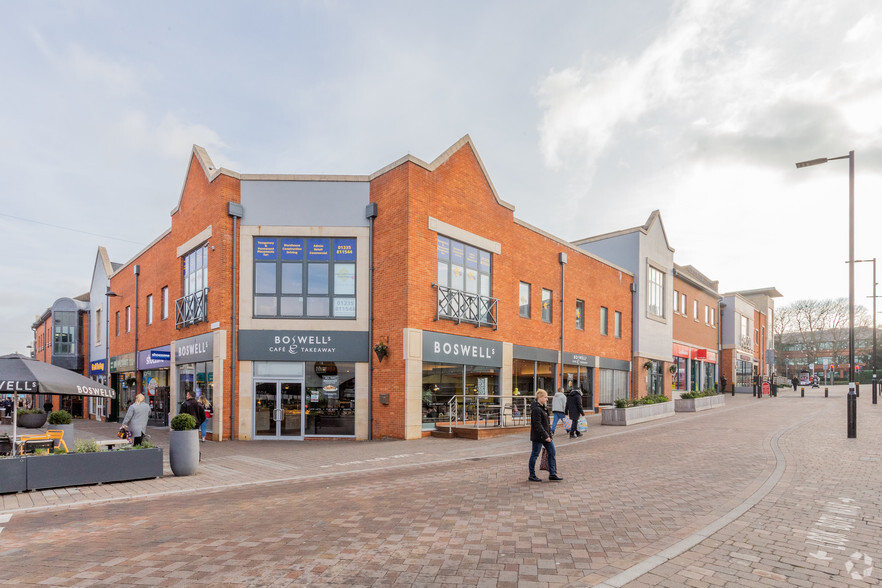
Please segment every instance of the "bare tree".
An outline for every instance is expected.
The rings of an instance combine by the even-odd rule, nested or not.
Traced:
[[[801,351],[805,352],[805,364],[819,363],[819,359],[829,357],[837,364],[847,363],[849,343],[849,307],[847,298],[818,300],[800,300],[778,310],[774,326],[776,338],[782,336],[786,333],[796,333]],[[855,306],[855,328],[869,326],[872,318],[863,306]]]

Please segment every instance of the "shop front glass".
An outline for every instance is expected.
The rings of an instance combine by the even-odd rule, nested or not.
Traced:
[[[169,399],[170,389],[168,383],[169,370],[165,369],[159,369],[155,370],[146,370],[142,372],[142,392],[150,407],[149,421],[151,425],[158,426],[164,426],[168,424],[169,404]]]
[[[541,362],[531,360],[513,359],[513,384],[514,388],[513,395],[535,395],[537,389],[543,389],[551,395],[553,395],[556,389],[555,382],[555,363]]]
[[[582,399],[583,409],[587,411],[594,411],[594,368],[585,366],[563,365],[563,379],[565,391],[568,393],[569,389],[577,388],[581,391]],[[556,390],[547,390],[549,395],[553,395]]]
[[[687,391],[687,379],[686,375],[687,371],[687,359],[682,357],[674,357],[674,364],[676,367],[676,371],[673,375],[672,387],[674,390]]]
[[[752,362],[747,361],[736,360],[736,381],[735,385],[739,387],[753,387],[753,371]]]
[[[306,362],[305,369],[306,434],[326,436],[355,436],[355,364],[351,362]]]
[[[213,404],[214,399],[213,390],[213,362],[198,362],[189,364],[180,364],[177,366],[179,387],[180,402],[185,401],[187,392],[193,392],[195,398],[205,395],[209,402]],[[211,418],[207,419],[207,431],[212,432],[213,420],[217,412],[213,410]]]
[[[711,389],[715,388],[717,379],[716,374],[716,364],[707,362],[704,363],[705,371],[705,387]]]
[[[423,429],[433,429],[436,422],[447,422],[458,417],[462,420],[474,417],[476,400],[483,405],[498,405],[499,397],[499,369],[485,366],[473,366],[428,362],[423,362],[422,395]],[[490,409],[481,409],[482,415],[493,411]]]
[[[112,373],[112,384],[117,394],[118,404],[119,408],[118,415],[120,421],[123,419],[128,408],[134,401],[136,394],[136,381],[135,372]]]

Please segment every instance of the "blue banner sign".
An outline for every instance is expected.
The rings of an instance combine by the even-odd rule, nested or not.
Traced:
[[[281,238],[281,259],[287,261],[302,261],[304,258],[304,247],[302,238]]]
[[[276,251],[276,239],[256,238],[254,240],[254,260],[276,260],[277,256]]]
[[[334,259],[337,261],[356,261],[356,239],[335,239],[334,244]]]
[[[313,261],[326,261],[330,260],[330,239],[324,238],[318,239],[307,239],[307,259]]]

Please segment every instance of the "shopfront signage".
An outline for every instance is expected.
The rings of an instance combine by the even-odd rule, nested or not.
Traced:
[[[138,370],[145,370],[167,368],[170,366],[170,346],[164,346],[158,348],[140,351],[138,358]]]
[[[477,365],[493,367],[502,367],[502,342],[450,335],[425,331],[423,335],[423,361],[442,362],[469,365]]]
[[[690,352],[694,351],[688,346],[676,343],[672,343],[672,355],[677,357],[690,358]]]
[[[134,353],[129,353],[116,356],[112,356],[109,361],[109,368],[111,373],[117,373],[135,371],[135,360],[136,358]]]
[[[709,363],[716,363],[716,352],[704,349],[696,350],[693,358],[699,360],[703,360]]]
[[[752,362],[753,358],[751,355],[742,354],[738,354],[737,358],[740,361],[748,362]]]
[[[214,336],[212,332],[200,335],[175,342],[175,364],[192,363],[206,361],[212,361],[214,356],[213,345]]]
[[[106,360],[102,360],[104,359],[90,362],[90,375],[101,375],[105,374],[106,368]]]
[[[285,330],[241,330],[239,334],[239,356],[242,360],[261,361],[342,361],[365,362],[369,360],[370,348],[368,333],[359,331],[307,331]]]
[[[563,353],[563,364],[568,365],[595,367],[595,356],[582,354],[577,354],[566,352]]]

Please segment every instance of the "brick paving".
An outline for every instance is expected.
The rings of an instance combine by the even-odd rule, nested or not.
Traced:
[[[777,400],[726,396],[727,408],[686,414],[630,427],[601,427],[596,416],[582,440],[558,439],[559,465],[565,482],[536,484],[525,481],[529,443],[522,436],[476,441],[433,439],[405,442],[228,442],[203,444],[203,460],[195,476],[126,483],[0,496],[0,516],[10,516],[0,537],[0,585],[210,585],[225,586],[564,586],[815,586],[876,585],[880,575],[865,562],[882,557],[879,428],[882,406],[872,406],[867,393],[859,401],[858,439],[846,440],[844,390],[835,389],[828,399],[783,393]],[[109,436],[115,425],[77,422],[77,436]],[[167,434],[154,429],[154,440],[167,445]]]

